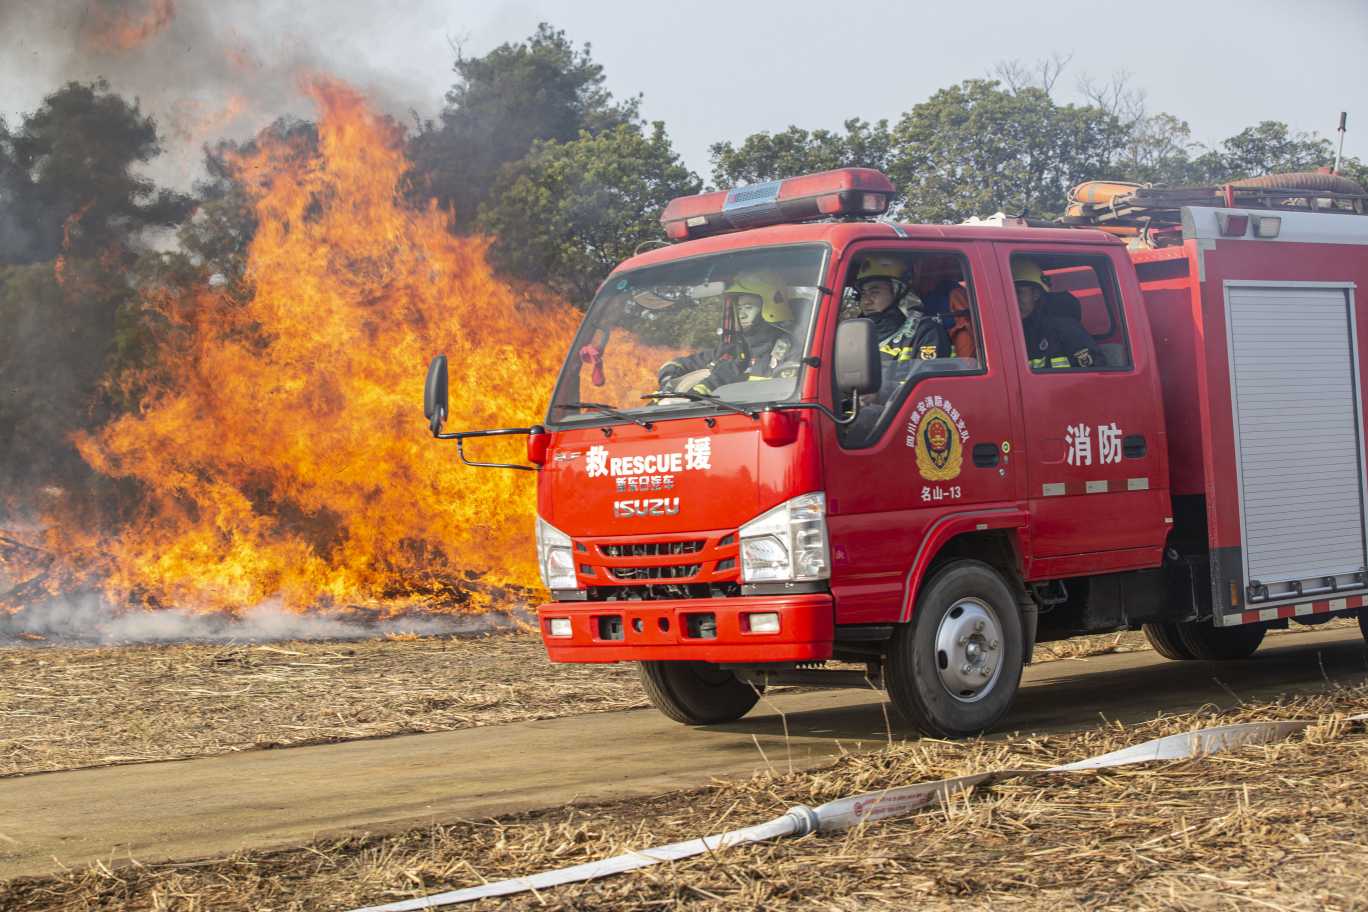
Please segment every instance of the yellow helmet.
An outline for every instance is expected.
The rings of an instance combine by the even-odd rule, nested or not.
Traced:
[[[1014,258],[1012,262],[1013,283],[1023,282],[1037,284],[1043,292],[1048,290],[1048,285],[1044,275],[1038,264],[1033,260],[1022,258]]]
[[[769,323],[783,323],[791,321],[794,316],[789,299],[787,286],[778,274],[770,271],[757,270],[738,274],[723,288],[723,294],[753,294],[759,296],[762,301],[761,319]]]
[[[884,278],[905,285],[904,275],[906,268],[905,264],[894,256],[880,255],[865,258],[858,271],[854,284],[859,285],[866,280],[876,278]]]

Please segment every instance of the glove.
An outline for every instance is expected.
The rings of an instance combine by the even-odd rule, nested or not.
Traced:
[[[745,381],[746,373],[736,361],[722,361],[714,365],[706,380],[709,390],[713,390],[724,385]]]
[[[671,361],[662,366],[658,371],[657,377],[658,383],[658,389],[666,389],[671,382],[687,372],[682,365],[677,362]]]

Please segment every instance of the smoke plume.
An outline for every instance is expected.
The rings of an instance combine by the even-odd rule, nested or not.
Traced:
[[[201,175],[202,146],[224,137],[243,140],[280,116],[311,116],[312,108],[301,87],[301,76],[327,71],[362,89],[373,108],[403,119],[413,111],[435,113],[449,81],[446,70],[433,72],[429,97],[418,96],[411,83],[370,69],[365,44],[376,16],[394,14],[370,4],[339,0],[309,9],[285,0],[258,0],[252,3],[210,3],[203,0],[0,0],[0,61],[0,75],[7,87],[0,110],[10,121],[36,107],[44,95],[69,81],[108,80],[113,91],[138,101],[158,121],[166,150],[146,171],[157,182],[186,190]]]
[[[178,609],[134,610],[116,608],[94,593],[43,600],[14,615],[0,614],[0,647],[58,641],[64,644],[117,645],[180,642],[258,642],[307,639],[359,639],[393,635],[471,635],[511,629],[536,621],[526,605],[472,615],[411,615],[381,618],[362,613],[326,612],[302,614],[288,610],[279,603],[271,600],[236,614],[200,613]]]

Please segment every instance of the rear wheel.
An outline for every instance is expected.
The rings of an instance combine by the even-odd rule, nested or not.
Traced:
[[[1175,660],[1190,660],[1196,658],[1183,644],[1178,631],[1178,623],[1144,623],[1142,628],[1147,639],[1156,652],[1168,659]]]
[[[756,688],[738,679],[733,673],[702,662],[666,661],[642,661],[640,665],[639,674],[642,685],[651,703],[671,720],[690,725],[712,724],[737,720],[746,714],[760,699]]]
[[[1023,667],[1023,643],[1020,613],[1010,588],[994,568],[977,560],[959,560],[945,566],[924,586],[911,623],[901,626],[891,642],[887,665],[887,687],[893,703],[914,726],[927,735],[952,738],[972,736],[990,728],[1006,714],[1017,691]]]
[[[1209,621],[1193,621],[1176,624],[1179,638],[1184,648],[1190,653],[1192,658],[1200,660],[1228,660],[1245,658],[1256,652],[1266,633],[1266,628],[1261,624],[1252,624],[1229,627],[1216,627]]]

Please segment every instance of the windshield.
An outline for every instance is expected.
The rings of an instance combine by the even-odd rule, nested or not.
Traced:
[[[756,249],[693,258],[615,275],[600,289],[570,350],[551,405],[549,421],[560,424],[602,419],[626,412],[638,421],[672,411],[727,408],[727,403],[747,409],[793,397],[799,387],[801,366],[813,325],[826,247],[807,245]]]

